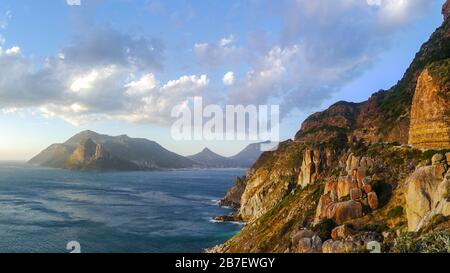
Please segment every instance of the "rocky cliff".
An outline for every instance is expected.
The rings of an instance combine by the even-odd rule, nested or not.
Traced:
[[[238,181],[232,192],[235,201],[241,193],[237,215],[247,222],[243,230],[223,244],[207,250],[211,252],[365,252],[372,241],[380,241],[383,251],[404,252],[450,251],[450,235],[448,161],[450,147],[448,124],[450,105],[448,99],[448,76],[450,52],[448,8],[447,3],[443,9],[445,21],[421,48],[401,80],[387,91],[380,90],[363,103],[338,102],[326,110],[312,115],[304,121],[294,141],[283,142],[276,151],[266,152],[261,156],[242,180]]]
[[[438,149],[448,147],[450,140],[450,112],[449,108],[450,102],[450,59],[446,59],[441,61],[435,62],[425,68],[419,76],[412,104],[411,117],[409,136],[409,143],[418,148]]]

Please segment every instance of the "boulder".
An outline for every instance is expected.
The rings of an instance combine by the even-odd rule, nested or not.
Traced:
[[[330,239],[330,240],[325,241],[322,246],[322,252],[325,253],[349,253],[358,252],[363,246],[357,243],[352,241],[348,241],[334,240]]]
[[[431,162],[432,160],[432,165],[438,165],[444,163],[446,163],[446,159],[445,159],[444,155],[443,155],[439,153],[438,153],[433,156]]]
[[[337,224],[342,224],[346,221],[353,219],[359,218],[363,216],[361,203],[357,202],[353,200],[349,200],[351,201],[340,202],[332,204],[327,208],[327,218],[333,219]]]
[[[379,207],[379,203],[377,195],[375,192],[369,192],[367,195],[368,203],[369,207],[373,210],[377,209]]]
[[[332,201],[331,197],[327,194],[324,195],[323,194],[319,200],[318,207],[317,205],[316,212],[315,221],[313,222],[317,223],[322,219],[326,218],[326,212],[328,207],[332,202]]]
[[[321,252],[322,244],[321,238],[317,236],[313,231],[305,229],[304,229],[297,231],[292,238],[292,248],[298,253],[317,253]]]
[[[442,214],[446,216],[450,214],[450,205],[447,199],[448,195],[449,175],[447,172],[447,163],[442,163],[438,164],[439,156],[434,156],[436,162],[431,166],[426,166],[418,168],[407,178],[406,207],[406,212],[408,223],[408,231],[417,231],[429,221],[435,214]]]
[[[334,178],[330,179],[325,183],[324,195],[325,194],[330,194],[330,196],[338,195],[337,194],[337,180]]]
[[[304,238],[300,239],[297,245],[297,253],[321,253],[322,251],[322,243],[321,238],[316,235],[315,235],[311,238]]]
[[[359,170],[360,169],[365,171],[365,170],[370,168],[373,167],[373,160],[367,157],[359,157],[355,156],[352,154],[350,154],[347,159],[345,163],[345,168],[348,174],[353,174],[351,173],[355,170]]]
[[[291,242],[292,240],[292,245],[294,246],[298,245],[299,241],[305,238],[312,238],[315,234],[313,231],[305,229],[304,229],[297,231],[293,236]]]
[[[363,187],[364,192],[367,194],[371,192],[372,192],[372,186],[369,184],[364,184]]]
[[[345,225],[341,225],[333,229],[331,233],[331,236],[333,240],[345,239],[353,233],[352,230]]]
[[[351,188],[350,195],[350,199],[353,200],[360,200],[362,198],[362,194],[360,189],[358,188],[353,188],[352,190]]]
[[[338,178],[337,189],[337,193],[338,199],[349,195],[350,193],[350,187],[352,183],[352,176],[348,175],[350,176],[341,176]]]

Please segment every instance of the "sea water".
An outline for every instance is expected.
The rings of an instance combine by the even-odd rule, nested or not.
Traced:
[[[81,252],[148,252],[200,252],[204,249],[223,242],[240,230],[242,226],[235,223],[217,223],[211,221],[212,217],[229,213],[229,210],[217,206],[217,200],[224,196],[236,177],[245,174],[245,169],[187,170],[143,172],[84,172],[37,167],[23,163],[12,162],[0,162],[0,252],[54,252],[59,253],[70,252],[65,248],[69,242],[75,241],[80,244]]]

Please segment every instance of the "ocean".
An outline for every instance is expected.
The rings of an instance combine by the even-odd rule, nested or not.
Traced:
[[[228,214],[229,210],[219,207],[216,203],[233,183],[235,178],[244,174],[246,170],[240,169],[189,170],[142,172],[84,172],[37,167],[23,163],[0,162],[0,252],[64,253],[71,252],[65,248],[70,241],[79,242],[83,253],[163,253],[170,252],[183,253],[200,252],[205,248],[224,242],[241,229],[242,225],[235,223],[216,223],[210,219],[214,216]]]

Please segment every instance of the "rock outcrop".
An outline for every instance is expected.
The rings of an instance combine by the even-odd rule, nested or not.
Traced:
[[[409,231],[417,231],[424,226],[436,215],[441,214],[444,216],[450,215],[450,173],[446,159],[443,155],[438,154],[433,157],[431,166],[419,167],[407,180],[408,185],[406,199],[406,209]]]
[[[376,193],[372,191],[370,184],[367,184],[368,179],[366,176],[366,172],[373,167],[374,163],[372,159],[365,157],[356,156],[351,153],[341,158],[342,167],[345,171],[345,175],[340,176],[336,178],[334,177],[329,178],[325,185],[323,195],[320,197],[316,211],[315,220],[315,225],[324,219],[333,219],[336,223],[341,224],[349,220],[361,217],[363,216],[363,202],[366,202],[370,208],[374,210],[378,208],[378,199]]]
[[[229,207],[235,209],[239,209],[242,195],[245,190],[246,186],[246,181],[245,177],[242,178],[238,177],[235,182],[235,183],[228,191],[224,198],[219,201],[219,205],[222,206]]]
[[[302,159],[296,154],[300,149],[303,153],[304,146],[299,144],[291,145],[293,143],[289,141],[279,144],[279,149],[275,151],[263,153],[256,163],[248,172],[246,178],[246,185],[240,201],[241,204],[239,212],[240,217],[246,221],[250,221],[260,216],[272,208],[291,192],[296,187],[298,174],[296,170],[301,164],[298,161]],[[286,151],[291,150],[291,152]]]
[[[423,71],[419,77],[413,100],[411,112],[411,122],[409,136],[409,143],[415,147],[419,148],[434,149],[441,149],[450,146],[450,58],[446,60],[432,64]]]
[[[318,179],[320,175],[323,170],[331,165],[334,158],[334,152],[330,149],[323,149],[317,148],[313,149],[309,148],[306,148],[303,154],[302,166],[301,164],[298,179],[298,184],[303,188],[310,184],[314,183]]]
[[[292,247],[295,252],[300,253],[321,253],[322,251],[322,241],[320,237],[316,235],[313,231],[304,229],[305,230],[301,230],[294,234],[292,238]]]
[[[337,237],[330,239],[326,241],[322,244],[322,253],[345,253],[366,252],[368,243],[375,241],[381,241],[381,236],[375,232],[365,232],[361,234],[356,234],[354,235],[347,231],[346,232]],[[344,229],[342,225],[339,229]]]
[[[443,6],[442,9],[442,13],[444,17],[444,19],[445,21],[449,19],[450,17],[450,1],[446,1]]]

